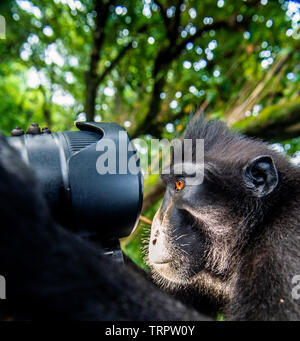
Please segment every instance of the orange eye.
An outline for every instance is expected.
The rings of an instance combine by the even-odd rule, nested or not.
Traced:
[[[176,183],[176,190],[179,191],[183,189],[184,185],[184,181],[182,180],[177,180]]]

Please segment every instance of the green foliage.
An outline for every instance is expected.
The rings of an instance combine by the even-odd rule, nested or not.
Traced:
[[[222,322],[226,321],[226,320],[223,314],[219,313],[218,312],[216,319],[216,321]]]

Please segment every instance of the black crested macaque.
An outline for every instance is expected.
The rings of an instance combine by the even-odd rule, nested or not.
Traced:
[[[128,268],[115,264],[110,260],[100,255],[100,251],[54,223],[31,170],[22,162],[16,151],[9,146],[4,137],[0,136],[0,273],[6,279],[6,299],[0,299],[0,320],[99,320],[125,320],[129,321],[142,320],[202,320],[206,318],[159,290],[150,282]]]
[[[204,139],[204,181],[199,185],[187,185],[185,176],[177,175],[161,175],[166,187],[164,199],[153,221],[149,246],[148,262],[152,269],[154,279],[162,287],[184,298],[187,303],[190,295],[194,305],[201,305],[201,300],[204,296],[221,307],[226,319],[231,320],[300,320],[300,299],[293,298],[293,277],[300,274],[300,168],[292,164],[286,156],[275,151],[266,143],[240,135],[228,129],[225,124],[219,121],[208,121],[198,120],[189,126],[184,139]]]

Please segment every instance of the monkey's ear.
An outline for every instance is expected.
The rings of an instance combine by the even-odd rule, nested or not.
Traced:
[[[258,157],[257,157],[250,161],[244,168],[244,176],[247,188],[251,190],[255,196],[260,197],[266,196],[272,192],[276,187],[278,183],[278,173],[274,161],[272,157],[268,155],[263,155]]]

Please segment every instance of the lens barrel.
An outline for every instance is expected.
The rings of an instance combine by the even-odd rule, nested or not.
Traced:
[[[142,208],[143,188],[143,181],[137,153],[131,142],[125,129],[114,123],[77,122],[76,125],[81,131],[69,131],[46,134],[32,135],[28,134],[8,138],[10,144],[18,150],[25,161],[35,172],[40,182],[41,188],[55,219],[64,226],[83,235],[92,236],[101,240],[118,239],[129,235],[137,223]],[[99,158],[104,158],[111,144],[112,148],[109,155],[115,160],[108,160],[114,164],[112,168],[117,172],[106,172],[99,168]],[[136,162],[138,172],[118,172],[123,161],[127,162]],[[107,148],[100,144],[105,141],[110,141]]]

